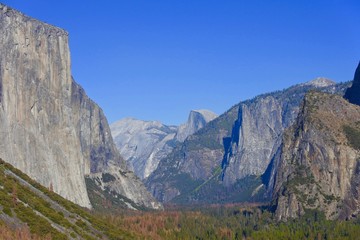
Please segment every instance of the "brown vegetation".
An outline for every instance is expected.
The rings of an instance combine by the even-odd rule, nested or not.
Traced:
[[[39,237],[38,235],[32,234],[30,232],[29,228],[24,226],[16,229],[12,229],[8,226],[3,223],[1,223],[0,228],[0,239],[5,240],[49,240],[51,239],[50,235],[43,237]]]

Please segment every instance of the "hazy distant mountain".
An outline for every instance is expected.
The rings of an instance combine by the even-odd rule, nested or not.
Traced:
[[[116,145],[119,150],[121,155],[125,158],[130,168],[134,171],[136,175],[143,179],[149,176],[157,167],[160,161],[168,155],[173,149],[177,143],[181,142],[189,136],[203,127],[207,123],[217,117],[216,113],[206,110],[194,110],[190,112],[187,123],[178,126],[168,126],[156,121],[144,121],[131,118],[126,118],[111,124],[110,128]]]
[[[134,171],[136,175],[143,179],[156,169],[157,166],[160,159],[164,157],[171,151],[175,144],[174,138],[177,131],[177,127],[171,126],[167,126],[159,122],[153,121],[144,121],[131,118],[125,118],[110,125],[110,127],[115,143],[121,154],[127,162],[130,169]]]
[[[178,127],[175,139],[180,142],[183,142],[186,138],[205,126],[207,123],[211,121],[217,117],[217,114],[207,110],[194,110],[190,112],[187,122],[183,124]]]

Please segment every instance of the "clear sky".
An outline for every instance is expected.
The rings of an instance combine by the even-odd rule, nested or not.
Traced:
[[[2,2],[30,16],[65,29],[69,32],[73,76],[85,89],[88,95],[102,107],[110,123],[127,116],[148,120],[159,120],[167,124],[177,124],[186,121],[190,109],[208,109],[220,114],[238,102],[269,91],[278,90],[322,76],[338,81],[351,80],[360,58],[360,1],[333,0],[319,1],[301,0],[297,1],[221,0],[119,0],[92,1],[3,0]]]

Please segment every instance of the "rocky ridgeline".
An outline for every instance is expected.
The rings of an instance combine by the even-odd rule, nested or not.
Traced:
[[[73,80],[71,75],[70,54],[68,44],[68,33],[61,29],[28,17],[4,5],[0,4],[0,147],[0,157],[7,161],[27,174],[43,185],[49,187],[62,196],[84,207],[91,207],[84,178],[86,176],[96,179],[103,189],[114,190],[139,205],[155,208],[160,207],[133,173],[127,171],[125,162],[121,157],[114,144],[107,121],[102,111],[92,100],[88,98],[83,89]],[[99,175],[106,172],[114,176],[113,181],[105,183]],[[128,172],[126,177],[119,172]]]
[[[359,163],[360,155],[360,121],[360,106],[351,104],[340,96],[316,92],[310,92],[305,98],[295,124],[285,132],[280,152],[274,160],[274,177],[273,202],[276,206],[276,216],[281,220],[302,216],[308,210],[319,210],[324,212],[327,218],[332,219],[340,218],[345,219],[359,214],[360,167]]]
[[[264,173],[279,146],[284,130],[292,124],[298,115],[300,105],[305,93],[311,89],[322,89],[323,91],[334,92],[338,89],[334,82],[325,78],[318,78],[277,93],[264,95],[240,104],[238,113],[238,117],[233,128],[229,146],[225,150],[225,154],[223,164],[223,179],[226,185],[233,184],[238,180],[250,175],[254,175],[258,176]]]
[[[209,122],[217,117],[216,114],[207,110],[194,110],[190,112],[187,122],[179,126],[168,126],[156,121],[144,121],[131,118],[125,118],[110,125],[111,130],[115,143],[121,154],[126,160],[130,168],[134,171],[136,175],[143,179],[147,178],[157,167],[160,161],[166,157],[174,148],[179,143],[184,141],[189,136],[205,126]]]
[[[206,203],[244,201],[266,201],[272,193],[268,193],[270,173],[267,171],[281,143],[284,130],[293,124],[299,112],[300,106],[306,92],[312,89],[318,89],[326,92],[343,94],[349,83],[337,84],[325,78],[318,78],[312,81],[294,86],[284,90],[258,96],[253,99],[239,103],[194,134],[190,136],[180,145],[175,148],[164,160],[160,161],[158,168],[149,177],[146,182],[148,188],[158,200],[165,202],[196,203]]]
[[[352,86],[346,90],[344,97],[316,92],[311,92],[307,94],[303,102],[301,110],[294,125],[287,129],[284,135],[281,146],[278,150],[278,154],[274,157],[269,184],[272,193],[272,201],[276,210],[276,215],[279,220],[285,220],[299,217],[309,210],[318,210],[323,211],[328,219],[347,219],[357,216],[360,210],[359,204],[360,200],[360,167],[359,163],[360,155],[360,103],[359,99],[360,93],[360,63],[356,70]]]

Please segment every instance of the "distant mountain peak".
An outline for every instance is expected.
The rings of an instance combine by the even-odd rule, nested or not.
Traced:
[[[202,109],[200,110],[191,110],[187,122],[179,126],[176,136],[176,140],[180,141],[178,142],[183,142],[186,138],[194,133],[203,127],[209,122],[216,118],[218,115],[208,110]]]
[[[121,155],[126,159],[130,168],[142,179],[148,177],[157,167],[160,160],[165,158],[170,153],[174,147],[176,142],[182,142],[190,135],[194,133],[204,126],[207,123],[217,117],[217,115],[209,110],[202,109],[200,110],[192,110],[189,115],[187,122],[179,126],[169,126],[157,121],[144,121],[130,117],[124,118],[110,125],[112,135],[119,150]]]
[[[191,110],[191,112],[193,112],[201,114],[207,122],[208,122],[214,119],[218,116],[217,114],[209,110],[204,109],[201,109],[197,110]]]
[[[315,87],[326,87],[337,84],[333,81],[327,78],[323,77],[318,77],[314,79],[303,84],[302,84],[303,86],[310,85],[314,86]]]

